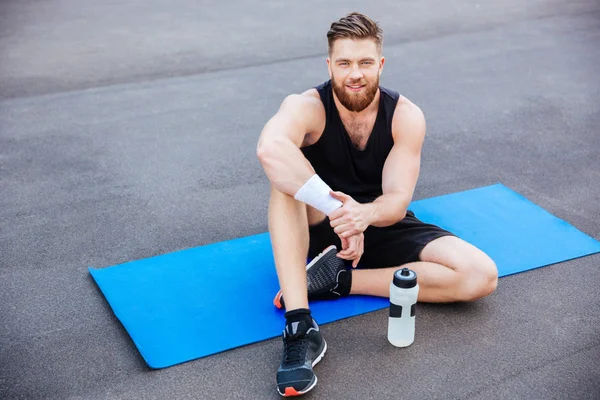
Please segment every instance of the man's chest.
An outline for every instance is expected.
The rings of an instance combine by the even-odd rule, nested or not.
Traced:
[[[374,126],[376,118],[376,114],[362,118],[341,118],[345,129],[351,141],[356,148],[360,150],[364,150]]]

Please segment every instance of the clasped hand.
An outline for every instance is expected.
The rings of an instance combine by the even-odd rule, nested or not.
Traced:
[[[353,260],[352,267],[356,267],[364,251],[364,232],[370,224],[371,209],[368,206],[357,202],[351,197],[341,192],[333,192],[329,193],[335,198],[343,202],[343,206],[333,212],[329,215],[330,223],[335,232],[340,238],[342,245],[342,251],[338,253],[338,257],[348,260]]]
[[[342,251],[338,252],[337,257],[347,260],[352,260],[352,267],[356,268],[364,251],[364,235],[361,231],[361,233],[350,237],[351,238],[341,238],[342,247]]]

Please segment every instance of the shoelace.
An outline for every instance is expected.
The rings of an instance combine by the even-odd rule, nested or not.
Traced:
[[[299,361],[304,361],[306,346],[307,338],[305,334],[300,334],[294,337],[290,337],[286,340],[285,353],[284,364],[288,364],[295,363]]]

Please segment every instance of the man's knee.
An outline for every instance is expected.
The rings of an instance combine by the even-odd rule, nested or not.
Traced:
[[[498,271],[496,265],[492,259],[485,255],[485,257],[478,257],[462,266],[457,271],[460,275],[460,289],[459,300],[464,301],[473,301],[488,296],[496,290],[498,281]]]

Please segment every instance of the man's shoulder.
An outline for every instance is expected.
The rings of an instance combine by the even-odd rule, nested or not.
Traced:
[[[299,94],[291,94],[286,97],[283,102],[282,107],[289,111],[296,112],[310,113],[315,112],[319,112],[323,109],[323,105],[319,93],[314,87],[308,90]]]
[[[400,112],[402,114],[414,115],[417,116],[422,115],[422,111],[420,107],[416,104],[404,96],[400,96],[396,105],[396,112]]]
[[[314,100],[318,100],[320,104],[321,100],[321,98],[319,93],[317,89],[315,88],[311,88],[302,93],[301,96],[308,97],[306,98],[311,99],[308,101],[314,102]]]
[[[299,94],[290,94],[284,100],[279,111],[280,114],[283,114],[292,121],[296,121],[305,131],[310,137],[306,138],[303,144],[315,142],[320,136],[324,128],[326,115],[324,107],[317,90],[313,88]]]
[[[396,105],[392,122],[392,133],[395,138],[403,131],[408,130],[406,129],[421,131],[420,127],[425,127],[425,118],[423,112],[420,107],[404,96],[400,96]]]

